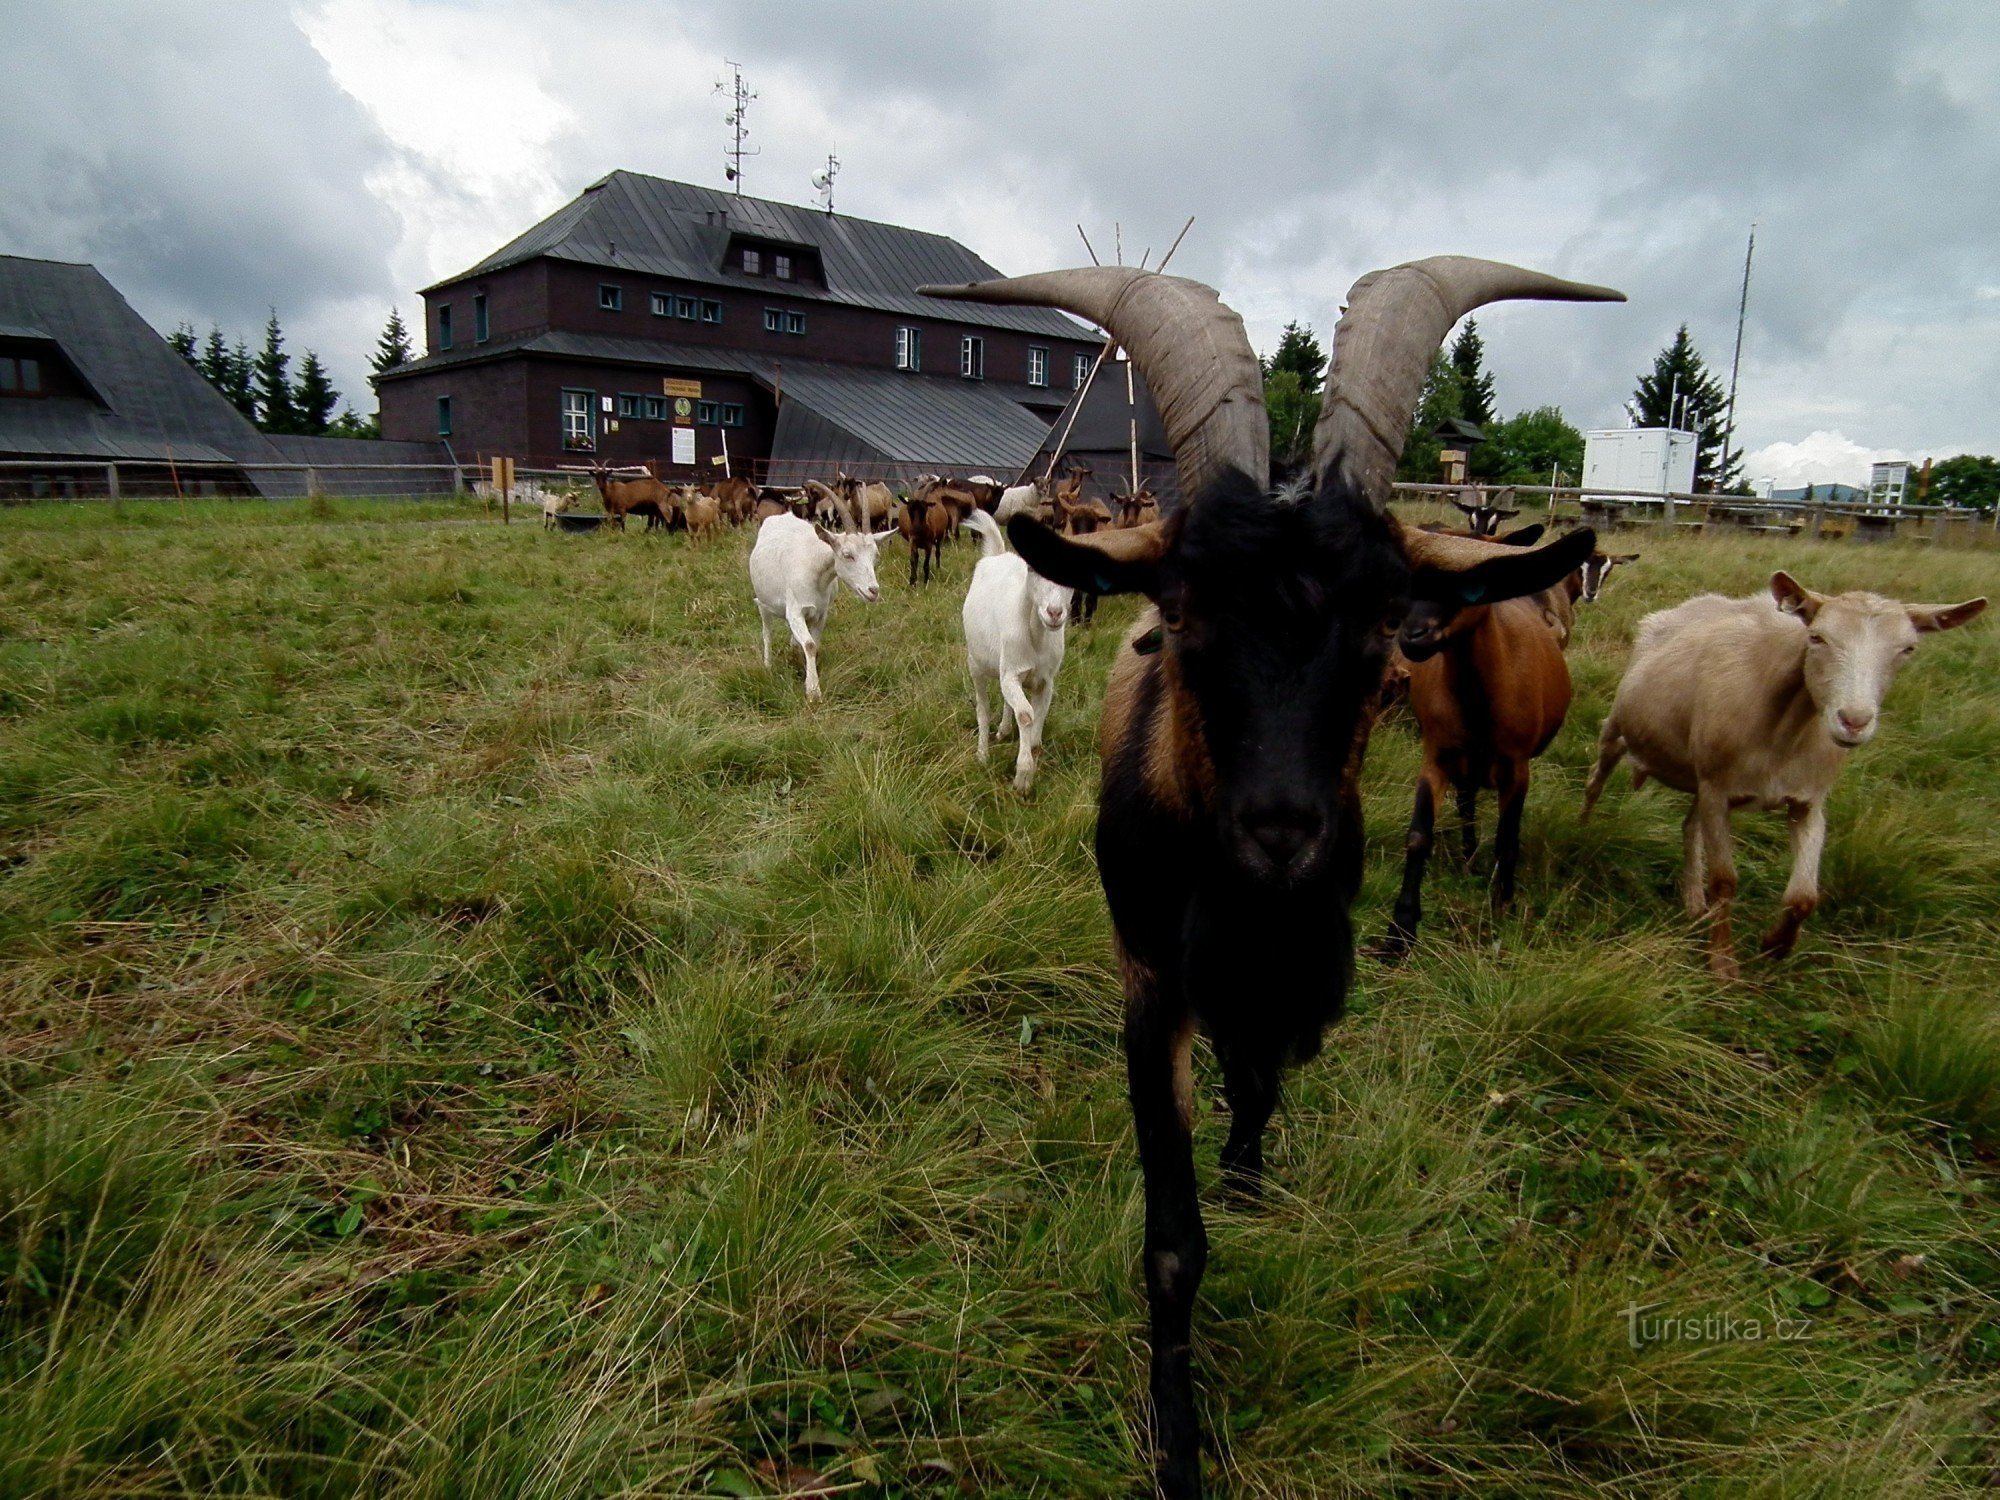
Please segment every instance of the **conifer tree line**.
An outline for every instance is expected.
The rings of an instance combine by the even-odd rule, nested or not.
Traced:
[[[218,324],[212,324],[205,341],[199,341],[193,325],[182,321],[167,338],[171,347],[247,418],[266,433],[368,437],[379,437],[378,419],[360,416],[349,407],[336,412],[342,398],[316,352],[308,348],[294,373],[276,308],[266,322],[262,346],[254,353],[243,338],[230,342]],[[394,309],[370,362],[377,375],[412,356],[408,334]]]
[[[1469,466],[1472,478],[1497,483],[1560,485],[1581,482],[1584,435],[1552,404],[1501,417],[1494,378],[1484,363],[1485,347],[1476,319],[1466,319],[1449,347],[1433,355],[1397,474],[1409,482],[1434,482],[1440,477],[1440,454],[1449,444],[1439,435],[1449,422],[1467,423],[1483,432],[1486,440],[1471,444]],[[1684,324],[1646,372],[1638,376],[1632,402],[1640,427],[1671,426],[1699,433],[1695,489],[1741,492],[1741,450],[1722,451],[1727,394],[1694,347]],[[1275,351],[1262,362],[1274,464],[1287,470],[1308,461],[1328,356],[1311,328],[1294,321],[1285,326]]]

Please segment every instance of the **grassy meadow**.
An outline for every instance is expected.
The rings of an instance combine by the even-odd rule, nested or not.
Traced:
[[[1126,1110],[1107,922],[1091,862],[1096,703],[1129,601],[1073,636],[1033,797],[978,764],[956,615],[973,548],[948,548],[943,583],[908,590],[901,546],[884,547],[880,604],[839,599],[822,656],[827,705],[806,710],[795,659],[762,669],[740,534],[692,551],[683,537],[557,536],[465,505],[39,507],[0,513],[0,1496],[1131,1496],[1145,1488],[1140,1198]],[[1779,565],[1822,591],[1861,586],[1932,602],[2000,592],[2000,552],[1642,535],[1570,646],[1579,699],[1530,796],[1517,909],[1493,921],[1482,875],[1439,853],[1418,952],[1398,970],[1363,965],[1348,1021],[1291,1081],[1272,1132],[1270,1201],[1246,1212],[1212,1196],[1221,1102],[1201,1058],[1199,1159],[1213,1244],[1195,1351],[1220,1491],[1235,1496],[1909,1496],[1982,1491],[2000,1480],[2000,618],[1926,641],[1833,800],[1823,906],[1785,966],[1751,956],[1787,873],[1781,818],[1738,817],[1745,983],[1718,990],[1675,901],[1681,799],[1619,780],[1589,826],[1576,817],[1596,734],[1640,614],[1706,589],[1748,593]],[[1358,925],[1379,932],[1397,887],[1417,743],[1400,715],[1378,728],[1367,770],[1371,860]]]

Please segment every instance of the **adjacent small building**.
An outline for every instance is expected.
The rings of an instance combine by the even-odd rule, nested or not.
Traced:
[[[114,471],[128,486],[164,487],[173,482],[190,493],[256,493],[243,465],[283,463],[283,455],[156,332],[93,266],[0,255],[0,495],[13,497],[107,491]]]
[[[366,494],[422,493],[451,488],[456,479],[438,442],[400,444],[340,438],[266,435],[210,384],[90,265],[0,255],[0,499],[113,494],[174,494],[297,497],[316,487]]]
[[[690,480],[728,471],[782,484],[832,470],[900,479],[922,470],[1018,472],[1033,456],[1101,349],[1101,336],[1058,311],[941,301],[917,295],[918,285],[986,280],[1001,274],[960,243],[939,235],[617,170],[463,274],[424,289],[425,355],[382,376],[378,387],[384,438],[447,442],[463,462],[506,454],[525,467],[649,462],[662,477]]]

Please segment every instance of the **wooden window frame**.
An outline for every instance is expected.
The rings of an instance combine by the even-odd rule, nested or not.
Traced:
[[[972,380],[983,380],[984,340],[981,336],[967,334],[960,337],[960,378]]]
[[[1028,350],[1027,383],[1033,387],[1047,388],[1049,382],[1048,375],[1050,350],[1043,346],[1030,346]]]
[[[622,285],[601,282],[598,286],[598,311],[623,312]]]

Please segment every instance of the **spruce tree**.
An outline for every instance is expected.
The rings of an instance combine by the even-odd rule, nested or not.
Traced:
[[[310,435],[321,435],[327,432],[331,417],[341,393],[332,386],[327,372],[314,351],[307,350],[291,395],[297,432]]]
[[[1300,390],[1307,395],[1316,394],[1320,391],[1328,358],[1311,328],[1292,320],[1283,330],[1278,347],[1269,360],[1269,372],[1289,371],[1297,375]]]
[[[1701,491],[1730,489],[1739,482],[1741,451],[1723,454],[1723,426],[1726,416],[1726,393],[1719,379],[1711,373],[1694,347],[1686,324],[1680,325],[1673,341],[1657,355],[1651,373],[1640,376],[1633,396],[1641,427],[1670,427],[1699,433],[1694,486]]]
[[[239,339],[228,353],[222,391],[246,418],[256,422],[258,412],[254,384],[255,366],[246,343]]]
[[[177,324],[167,341],[172,349],[194,368],[201,370],[201,362],[197,349],[197,341],[195,331],[191,323],[184,321]]]
[[[378,346],[370,361],[374,375],[378,377],[387,371],[410,361],[413,352],[407,330],[396,308],[392,307],[389,319],[378,341]]]
[[[288,374],[289,356],[283,351],[283,337],[276,311],[272,308],[266,325],[264,346],[254,363],[254,386],[259,424],[263,431],[274,433],[291,433],[298,431],[298,418]]]
[[[1467,319],[1453,345],[1449,359],[1456,374],[1460,395],[1460,418],[1484,429],[1497,420],[1494,383],[1491,375],[1483,367],[1483,344],[1474,319]]]
[[[1397,471],[1397,478],[1411,482],[1436,483],[1440,476],[1440,456],[1443,445],[1436,436],[1437,430],[1447,420],[1463,417],[1463,402],[1457,371],[1442,350],[1433,353]]]
[[[214,387],[225,394],[229,369],[229,348],[219,325],[212,324],[198,363],[198,368]]]

